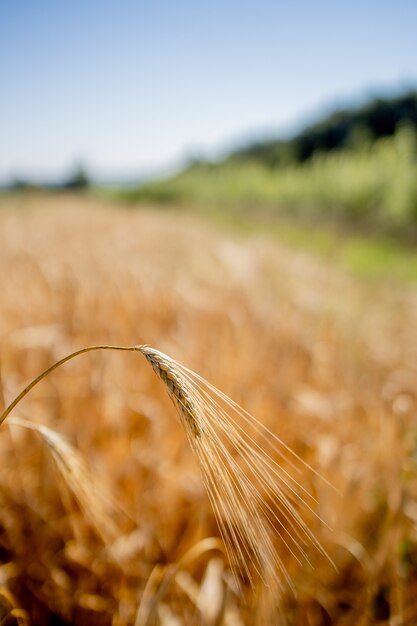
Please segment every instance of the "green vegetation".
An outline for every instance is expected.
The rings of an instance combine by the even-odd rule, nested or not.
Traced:
[[[417,141],[414,129],[404,126],[392,137],[379,140],[370,145],[322,154],[317,154],[305,163],[272,169],[256,162],[209,164],[196,165],[170,179],[147,184],[135,189],[121,192],[123,197],[134,201],[193,206],[225,211],[236,210],[243,215],[294,218],[301,219],[306,223],[325,223],[362,232],[374,231],[408,240],[413,239],[417,233]]]
[[[363,275],[385,275],[405,279],[417,279],[417,255],[410,246],[417,241],[417,94],[413,93],[391,100],[377,100],[359,109],[337,112],[286,141],[275,141],[253,144],[231,154],[219,163],[197,162],[172,178],[152,182],[133,189],[120,191],[119,196],[126,200],[169,206],[179,206],[202,212],[223,225],[247,231],[266,231],[297,247],[312,249],[327,257],[340,261],[350,269]]]
[[[249,236],[265,235],[295,249],[314,253],[333,265],[336,264],[343,267],[356,276],[367,279],[390,280],[394,282],[417,282],[417,251],[412,247],[387,236],[356,233],[352,231],[346,232],[320,224],[306,225],[303,221],[283,219],[272,220],[266,216],[260,219],[233,212],[212,211],[203,214],[221,228]]]

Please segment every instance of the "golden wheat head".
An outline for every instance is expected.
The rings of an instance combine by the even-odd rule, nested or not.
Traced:
[[[200,466],[203,479],[232,565],[238,577],[243,576],[253,584],[255,571],[271,589],[282,589],[284,582],[293,586],[279,551],[284,547],[300,564],[308,561],[306,547],[313,544],[321,553],[326,554],[302,517],[303,509],[314,516],[313,499],[301,484],[295,480],[289,470],[301,467],[311,469],[260,422],[204,379],[163,353],[149,346],[141,346],[137,349],[142,353],[165,385],[178,411],[180,419]],[[274,540],[279,537],[281,546]]]

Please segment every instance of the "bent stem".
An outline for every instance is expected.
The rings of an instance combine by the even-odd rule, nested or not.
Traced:
[[[36,385],[53,371],[68,361],[82,354],[93,351],[100,350],[134,351],[139,351],[144,346],[126,346],[104,345],[94,345],[76,351],[70,354],[56,362],[40,374],[28,384],[10,404],[9,404],[0,417],[0,425],[2,423],[16,406]]]

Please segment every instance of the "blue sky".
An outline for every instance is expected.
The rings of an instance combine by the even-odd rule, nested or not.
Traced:
[[[178,163],[184,156],[201,153],[214,154],[246,138],[273,131],[287,133],[322,107],[357,99],[371,92],[383,92],[417,84],[417,2],[410,0],[330,2],[320,1],[213,0],[201,3],[189,0],[118,1],[94,0],[0,0],[0,182],[15,176],[55,179],[67,173],[76,162],[83,162],[96,177],[128,178]]]

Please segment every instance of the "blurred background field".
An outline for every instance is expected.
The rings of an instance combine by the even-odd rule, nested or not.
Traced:
[[[311,526],[339,568],[336,572],[323,557],[312,554],[313,566],[287,562],[298,594],[284,598],[281,607],[289,623],[322,624],[390,623],[392,615],[412,624],[416,614],[415,597],[417,545],[415,508],[416,488],[416,298],[414,288],[354,279],[348,273],[306,253],[296,252],[263,235],[226,235],[186,214],[145,209],[137,211],[75,196],[29,196],[1,204],[2,357],[2,402],[8,403],[32,377],[66,353],[93,343],[135,344],[149,342],[196,370],[257,416],[335,485],[340,495],[318,483],[305,485],[319,496],[318,512],[331,526],[332,532],[310,519]],[[15,426],[2,428],[1,585],[13,595],[13,603],[28,612],[30,623],[179,623],[256,624],[256,593],[247,588],[243,598],[236,596],[227,574],[229,565],[217,545],[204,547],[195,562],[181,566],[182,557],[201,540],[219,536],[197,466],[160,382],[137,356],[129,354],[84,355],[49,378],[15,410],[19,416],[48,426],[65,436],[90,463],[93,491],[104,485],[123,511],[78,506],[38,437]],[[148,584],[153,605],[145,604],[144,591]],[[179,570],[172,581],[169,568],[176,562]],[[158,592],[160,579],[169,580],[165,590]]]
[[[305,520],[335,565],[311,546],[300,561],[277,538],[277,546],[294,585],[265,606],[263,582],[236,584],[198,465],[162,384],[139,353],[86,353],[49,375],[17,406],[0,430],[0,624],[130,626],[396,626],[417,624],[417,73],[416,7],[414,2],[351,4],[214,3],[199,7],[186,0],[176,3],[72,3],[66,6],[44,0],[36,5],[10,4],[0,6],[0,69],[3,91],[0,101],[0,406],[2,411],[36,375],[66,354],[92,344],[152,345],[200,374],[264,423],[318,473],[302,471],[298,479],[317,501]],[[53,440],[65,456],[57,461]]]

